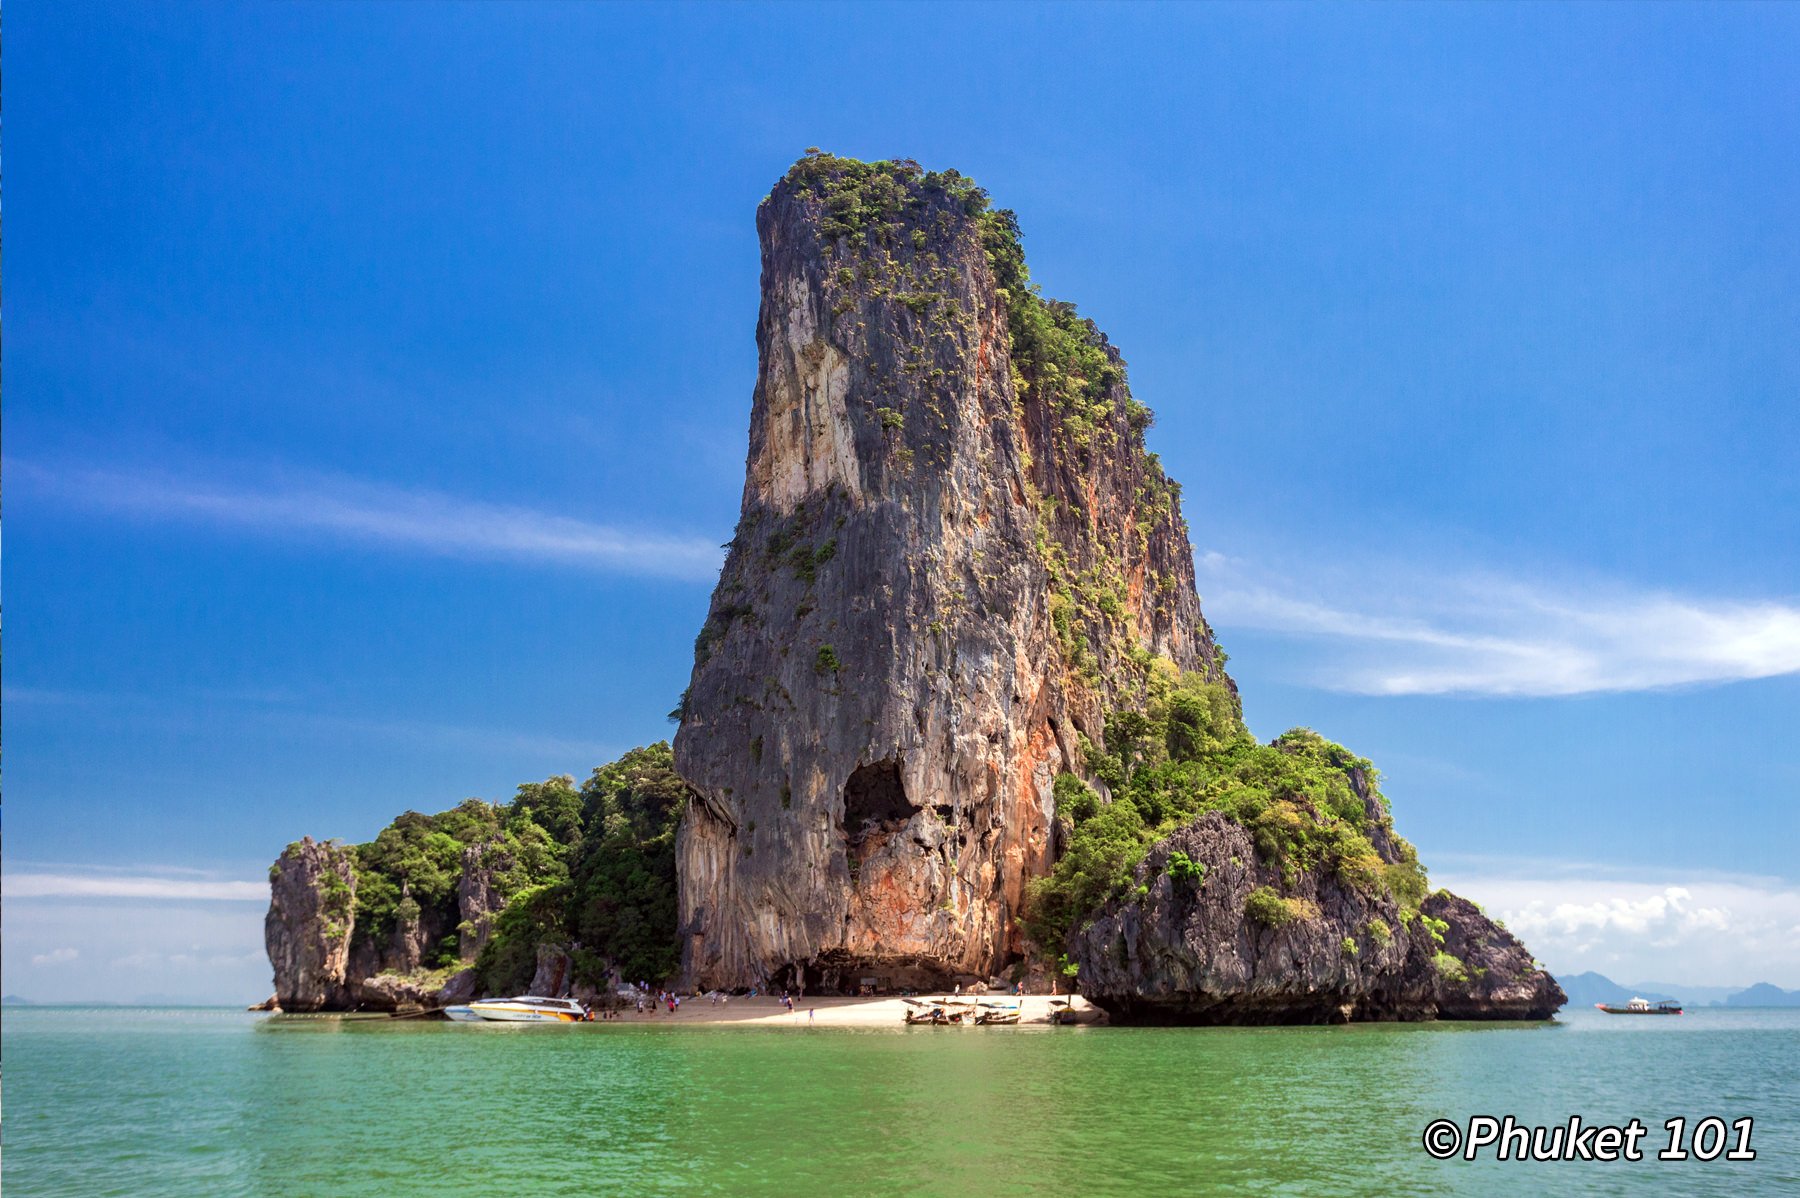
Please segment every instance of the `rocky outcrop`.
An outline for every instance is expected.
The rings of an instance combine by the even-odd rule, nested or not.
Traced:
[[[530,993],[537,996],[556,997],[567,995],[570,991],[573,961],[566,949],[560,946],[540,945],[537,951],[537,964],[529,989]]]
[[[353,1006],[348,967],[353,923],[355,877],[349,850],[336,842],[315,842],[309,837],[288,846],[270,869],[271,904],[265,919],[265,944],[275,975],[275,1001],[284,1011],[313,1011]]]
[[[335,842],[317,842],[307,838],[290,846],[271,869],[271,905],[265,921],[265,942],[275,977],[275,1003],[284,1011],[395,1010],[413,1006],[431,1007],[472,998],[479,991],[473,969],[448,974],[427,958],[449,930],[446,917],[422,908],[405,887],[395,908],[392,931],[382,936],[358,928],[355,916],[356,878],[351,849]],[[513,864],[501,848],[471,845],[463,854],[457,908],[465,934],[458,943],[462,960],[472,961],[491,933],[493,918],[504,905],[499,878]]]
[[[384,968],[402,973],[409,973],[419,970],[424,963],[427,951],[440,940],[445,931],[431,918],[411,896],[409,889],[403,887],[402,896],[395,913],[395,926],[380,962]]]
[[[459,956],[466,961],[473,961],[492,934],[493,921],[505,904],[505,893],[502,887],[501,876],[513,868],[514,862],[501,844],[470,845],[463,851],[462,870],[457,889],[459,924]]]
[[[469,1001],[480,994],[479,978],[475,969],[469,968],[454,972],[446,979],[436,998],[437,1005],[447,1005]]]
[[[1136,870],[1137,894],[1108,904],[1071,938],[1081,992],[1120,1021],[1159,1023],[1328,1023],[1355,1020],[1546,1019],[1563,1004],[1565,996],[1519,942],[1468,902],[1440,891],[1409,912],[1383,888],[1359,888],[1324,870],[1292,872],[1261,860],[1245,828],[1215,812],[1203,815],[1155,846]]]
[[[699,987],[803,979],[810,989],[848,988],[869,973],[903,986],[996,972],[1023,949],[1015,925],[1027,882],[1050,864],[1053,778],[1079,766],[1081,736],[1100,739],[1102,712],[1125,702],[1159,658],[1183,670],[1218,670],[1195,592],[1191,552],[1175,489],[1141,444],[1148,413],[1129,398],[1120,357],[1092,327],[1026,293],[1014,227],[959,176],[817,156],[798,164],[758,209],[763,268],[758,363],[742,514],[701,635],[675,747],[677,769],[694,790],[678,846],[685,975]],[[1054,323],[1076,358],[1021,354],[1020,305]]]
[[[393,1012],[435,1008],[444,1004],[440,975],[426,975],[391,973],[382,973],[356,980],[357,1009]]]
[[[1567,996],[1552,976],[1538,967],[1528,950],[1511,933],[1486,916],[1475,903],[1441,890],[1424,900],[1420,915],[1447,925],[1439,951],[1463,968],[1434,969],[1438,983],[1436,1001],[1438,1018],[1465,1020],[1512,1019],[1546,1019],[1567,1002]],[[1421,950],[1430,951],[1430,945],[1421,942]]]

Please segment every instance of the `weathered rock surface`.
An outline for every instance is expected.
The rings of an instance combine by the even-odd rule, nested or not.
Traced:
[[[271,869],[271,905],[265,921],[265,941],[275,977],[275,1001],[285,1011],[392,1010],[412,1005],[435,1006],[466,1000],[478,994],[477,975],[469,968],[448,975],[426,957],[451,929],[445,917],[423,908],[405,892],[396,906],[393,930],[383,937],[358,928],[355,917],[356,881],[350,847],[306,838],[289,847]],[[497,877],[513,864],[502,848],[482,844],[465,850],[457,886],[461,960],[472,961],[491,934],[493,918],[504,905]]]
[[[434,1008],[444,1003],[436,975],[421,976],[392,973],[381,973],[373,976],[357,979],[355,985],[358,1008],[375,1011],[397,1011],[410,1008]]]
[[[515,864],[501,844],[470,845],[463,853],[462,871],[457,890],[459,918],[459,954],[463,960],[473,960],[491,936],[495,917],[506,904],[499,878]]]
[[[436,998],[436,1005],[446,1005],[465,1002],[478,996],[480,992],[478,975],[474,969],[468,968],[453,972],[445,981]]]
[[[1463,1020],[1547,1018],[1567,1002],[1567,996],[1551,975],[1539,968],[1522,942],[1486,916],[1474,903],[1441,890],[1425,899],[1420,913],[1448,924],[1441,950],[1464,964],[1466,977],[1441,979],[1437,995],[1438,1018]]]
[[[1426,898],[1410,919],[1390,894],[1365,892],[1324,871],[1301,872],[1286,879],[1279,868],[1261,861],[1246,829],[1215,812],[1201,816],[1155,846],[1136,871],[1143,896],[1110,902],[1072,939],[1082,993],[1120,1021],[1159,1023],[1324,1023],[1357,1020],[1486,1019],[1546,1019],[1565,1002],[1563,993],[1517,940],[1466,901],[1441,891]],[[1261,887],[1282,896],[1299,917],[1273,927],[1246,913],[1252,894]],[[1170,859],[1177,852],[1204,869],[1201,878],[1171,876]],[[1435,936],[1430,919],[1449,925]]]
[[[332,842],[315,842],[309,837],[290,845],[270,869],[271,905],[265,919],[265,945],[275,973],[275,1000],[284,1011],[312,1011],[344,1008],[354,1004],[348,973],[355,889],[355,877],[348,848]]]
[[[1076,411],[1014,359],[1006,306],[984,245],[979,206],[939,177],[901,172],[887,195],[828,202],[834,159],[798,165],[758,209],[763,281],[743,512],[702,632],[675,750],[677,769],[694,790],[678,848],[685,976],[702,988],[805,979],[809,989],[849,988],[870,973],[897,985],[995,973],[1022,951],[1015,923],[1027,882],[1050,864],[1053,777],[1078,766],[1080,733],[1099,740],[1103,711],[1122,702],[1158,656],[1185,670],[1218,670],[1195,590],[1191,552],[1176,493],[1141,444],[1146,414],[1128,400],[1119,356],[1094,333],[1105,366]]]
[[[569,994],[573,961],[568,952],[558,946],[540,945],[537,952],[537,965],[528,990],[533,996],[558,997]]]

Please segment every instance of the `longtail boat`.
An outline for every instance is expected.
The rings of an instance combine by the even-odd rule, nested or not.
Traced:
[[[1623,1005],[1595,1004],[1596,1008],[1608,1014],[1621,1015],[1680,1015],[1684,1013],[1682,1005],[1678,1001],[1670,1000],[1653,1003],[1640,997],[1635,997]]]
[[[978,1025],[997,1025],[1016,1024],[1020,1022],[1021,1010],[1019,1005],[988,1004],[982,1003],[974,1021]]]

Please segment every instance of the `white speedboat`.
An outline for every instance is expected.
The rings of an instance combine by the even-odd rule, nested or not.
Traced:
[[[583,1022],[591,1018],[587,1007],[575,999],[522,996],[502,999],[487,999],[445,1008],[444,1013],[450,1020],[464,1022],[512,1022],[516,1023]]]

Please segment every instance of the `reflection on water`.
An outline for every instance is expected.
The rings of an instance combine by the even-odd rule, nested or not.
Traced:
[[[615,1025],[492,1028],[409,1021],[271,1018],[234,1012],[8,1008],[4,1021],[10,1058],[5,1181],[10,1195],[65,1194],[778,1194],[839,1194],[1498,1193],[1524,1189],[1572,1193],[1772,1193],[1795,1188],[1800,1096],[1800,1012],[1699,1011],[1675,1020],[1622,1020],[1580,1010],[1551,1025],[1395,1025],[1278,1029],[902,1028],[875,1030]],[[1511,1113],[1526,1122],[1644,1120],[1755,1115],[1758,1161],[1726,1165],[1529,1165],[1433,1163],[1417,1139],[1433,1118]]]

